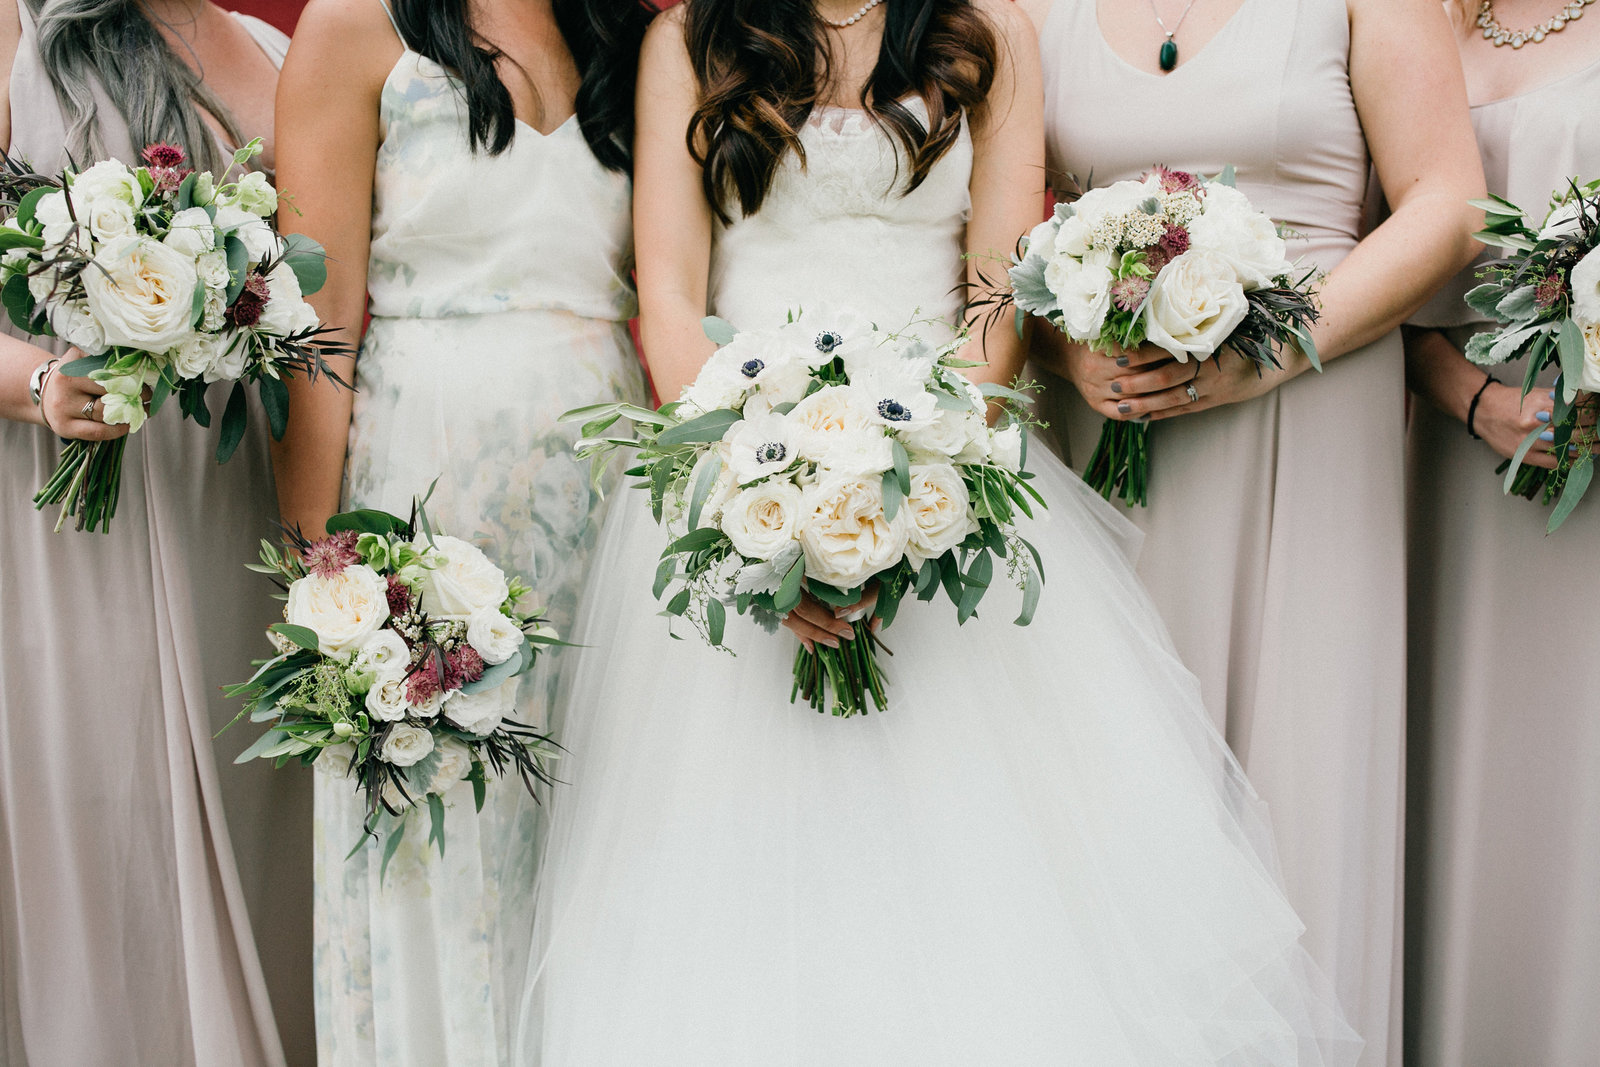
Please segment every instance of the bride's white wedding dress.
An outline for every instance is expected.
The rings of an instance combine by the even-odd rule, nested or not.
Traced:
[[[538,900],[540,935],[522,1019],[520,1059],[549,1067],[660,1064],[1080,1064],[1098,1066],[1352,1063],[1359,1048],[1297,942],[1301,926],[1278,887],[1264,812],[1217,734],[1128,562],[1136,531],[1041,447],[1029,458],[1051,511],[1027,533],[1043,555],[1048,584],[1032,626],[1013,626],[1020,597],[997,579],[978,618],[961,628],[949,603],[907,604],[886,634],[890,710],[844,721],[788,702],[795,637],[730,619],[731,656],[670,636],[650,585],[665,538],[638,493],[612,512],[593,562],[575,640],[586,647],[569,675],[564,758]],[[713,259],[712,310],[746,329],[776,324],[792,306],[854,306],[890,328],[921,314],[954,315],[972,155],[965,135],[910,195],[895,195],[896,149],[860,112],[824,110],[803,131],[807,165],[788,159],[760,211],[717,232]]]

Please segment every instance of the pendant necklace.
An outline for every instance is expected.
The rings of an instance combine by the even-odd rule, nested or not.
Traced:
[[[1163,73],[1169,73],[1176,68],[1178,57],[1178,49],[1174,38],[1190,10],[1194,6],[1195,0],[1189,0],[1175,25],[1169,30],[1156,8],[1154,0],[1149,0],[1152,13],[1165,36],[1158,53],[1158,66]]]
[[[1482,30],[1484,38],[1489,39],[1496,47],[1508,45],[1514,49],[1521,49],[1525,44],[1542,42],[1550,34],[1561,31],[1567,23],[1581,18],[1585,7],[1596,0],[1570,0],[1560,13],[1540,24],[1525,30],[1509,30],[1499,23],[1493,12],[1493,0],[1482,0],[1476,23]]]
[[[878,6],[884,0],[869,0],[851,16],[843,20],[836,21],[817,14],[819,18],[826,24],[837,29],[844,29],[856,23],[874,8]]]

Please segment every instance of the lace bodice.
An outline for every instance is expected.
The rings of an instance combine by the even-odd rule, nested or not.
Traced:
[[[380,101],[381,141],[376,164],[369,286],[374,316],[426,318],[538,309],[564,310],[588,318],[625,320],[636,314],[636,301],[628,279],[632,256],[628,177],[605,169],[594,158],[574,117],[546,136],[519,120],[512,143],[500,156],[471,150],[466,138],[466,103],[457,81],[437,63],[408,49],[395,65],[383,87]]]
[[[716,227],[713,246],[710,293],[711,310],[745,329],[779,324],[790,310],[816,304],[853,307],[890,329],[922,316],[951,317],[959,310],[965,227],[970,208],[971,139],[964,123],[960,136],[917,188],[901,196],[909,174],[909,163],[901,146],[859,109],[825,108],[815,111],[800,132],[805,161],[791,154],[782,161],[760,211]],[[926,116],[918,98],[908,105]]]

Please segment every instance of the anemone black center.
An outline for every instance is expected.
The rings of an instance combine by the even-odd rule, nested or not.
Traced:
[[[816,335],[814,342],[816,349],[823,354],[830,354],[842,344],[844,339],[840,334],[834,331],[825,330]]]
[[[889,421],[909,421],[912,417],[912,412],[905,406],[896,400],[889,398],[880,401],[877,409],[881,417]]]
[[[757,377],[765,367],[765,362],[758,358],[753,358],[743,363],[740,369],[741,372],[746,378],[753,379]]]
[[[785,444],[781,442],[768,442],[758,447],[756,451],[757,462],[764,464],[783,462],[787,455],[787,449]]]

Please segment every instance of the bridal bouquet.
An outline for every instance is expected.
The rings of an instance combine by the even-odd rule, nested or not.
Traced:
[[[227,691],[248,701],[240,716],[271,725],[236,761],[297,758],[335,776],[353,778],[366,797],[365,841],[386,820],[384,868],[404,835],[406,813],[425,802],[431,816],[430,840],[444,853],[444,792],[462,780],[472,781],[477,807],[483,805],[488,771],[500,776],[513,768],[529,790],[550,781],[544,763],[556,753],[550,739],[511,719],[518,677],[532,667],[541,648],[561,642],[539,616],[519,606],[532,590],[520,578],[509,578],[474,545],[432,530],[419,502],[409,520],[371,509],[338,515],[327,523],[331,536],[314,542],[290,535],[291,555],[263,541],[262,563],[251,568],[274,576],[287,593],[284,619],[268,632],[279,654],[262,664],[250,680]]]
[[[1024,239],[1021,254],[1009,271],[1010,299],[1021,313],[1040,315],[1070,338],[1111,355],[1148,341],[1164,349],[1180,362],[1209,359],[1226,346],[1263,370],[1279,367],[1278,351],[1294,343],[1321,369],[1308,327],[1318,319],[1310,270],[1297,278],[1276,225],[1233,186],[1231,168],[1215,179],[1157,167],[1141,179],[1090,190],[1074,202],[1062,204]],[[1114,494],[1130,504],[1146,504],[1149,472],[1148,423],[1108,420],[1085,472],[1085,480],[1109,500]]]
[[[338,351],[303,296],[320,288],[326,276],[323,249],[303,235],[280,236],[269,221],[277,209],[278,196],[259,171],[230,176],[262,150],[258,139],[238,151],[222,177],[187,169],[183,150],[164,143],[148,146],[137,169],[112,159],[48,178],[7,157],[0,178],[0,295],[12,322],[28,334],[59,337],[86,355],[59,368],[59,373],[89,377],[104,386],[103,421],[136,431],[176,393],[182,413],[209,427],[206,387],[219,380],[235,383],[223,415],[217,461],[227,461],[243,437],[247,415],[245,384],[256,383],[275,438],[281,438],[287,422],[287,375],[329,373],[324,356]],[[54,474],[34,498],[35,507],[64,504],[57,529],[73,514],[78,528],[107,530],[116,510],[126,436],[107,442],[68,441]]]
[[[1020,625],[1032,620],[1043,576],[1036,552],[1015,530],[1016,517],[1043,503],[1025,470],[1025,394],[1012,388],[974,385],[961,375],[954,343],[937,348],[907,333],[889,334],[847,313],[807,312],[774,329],[737,333],[723,319],[706,319],[707,334],[720,346],[679,400],[654,411],[624,404],[594,405],[562,416],[585,421],[579,455],[594,458],[596,479],[618,449],[637,450],[636,476],[671,536],[654,580],[657,598],[674,589],[665,611],[688,620],[713,646],[722,647],[728,605],[772,627],[800,603],[803,590],[830,607],[855,606],[873,584],[878,595],[870,616],[853,621],[855,639],[837,648],[798,649],[791,698],[802,694],[813,708],[847,716],[887,706],[876,628],[890,625],[906,595],[929,601],[943,588],[963,623],[975,613],[1000,561],[1024,592]],[[991,429],[985,416],[991,398],[1007,412],[1001,429]],[[620,419],[633,423],[637,437],[604,436]]]
[[[1504,325],[1471,337],[1465,355],[1479,365],[1493,365],[1528,356],[1522,388],[1525,397],[1547,366],[1558,370],[1551,422],[1557,466],[1553,471],[1521,464],[1545,428],[1532,431],[1504,467],[1506,491],[1556,504],[1546,526],[1551,533],[1566,520],[1586,492],[1593,477],[1597,439],[1594,417],[1600,391],[1600,180],[1580,186],[1573,181],[1566,192],[1556,196],[1539,230],[1528,227],[1522,210],[1499,196],[1473,203],[1486,211],[1485,229],[1476,236],[1485,243],[1508,250],[1509,258],[1487,265],[1478,275],[1485,280],[1465,296],[1470,307]]]

